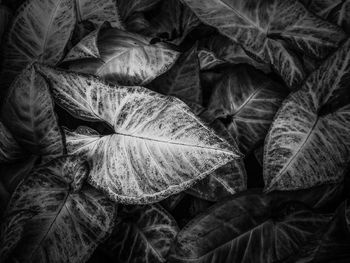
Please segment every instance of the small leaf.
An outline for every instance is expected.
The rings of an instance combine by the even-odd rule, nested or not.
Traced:
[[[2,259],[9,258],[19,262],[85,262],[100,242],[104,240],[113,227],[115,211],[115,205],[94,189],[86,187],[80,189],[84,178],[88,172],[86,164],[72,157],[65,157],[55,160],[43,166],[35,168],[28,177],[18,186],[9,203],[2,226],[2,233],[0,243],[0,255]]]
[[[336,183],[342,181],[347,166],[349,162],[350,142],[349,134],[350,130],[350,102],[348,81],[350,74],[350,41],[348,41],[307,79],[301,90],[291,94],[283,104],[276,116],[266,140],[264,152],[264,179],[267,191],[278,190],[290,190],[303,189],[327,183]]]
[[[77,18],[78,22],[86,21],[87,20],[91,22],[95,25],[98,26],[107,21],[113,26],[113,27],[123,29],[122,24],[120,20],[117,5],[117,0],[101,0],[97,1],[91,0],[75,0],[77,13]]]
[[[47,83],[40,75],[36,74],[33,67],[29,67],[20,74],[11,85],[8,95],[4,103],[2,110],[3,121],[21,146],[28,152],[34,154],[43,156],[47,159],[58,157],[64,154],[64,143],[54,110],[53,104]]]
[[[286,82],[290,87],[294,88],[298,86],[304,78],[304,73],[298,61],[293,53],[287,47],[287,43],[292,48],[310,55],[317,58],[323,58],[338,46],[339,42],[345,38],[344,33],[337,27],[320,19],[308,12],[302,4],[295,0],[286,1],[280,0],[264,1],[266,0],[240,0],[236,1],[228,0],[183,0],[196,14],[203,22],[215,27],[222,33],[243,46],[245,50],[267,63],[271,63],[279,74],[283,77]]]
[[[37,64],[36,68],[49,82],[56,102],[76,117],[89,121],[105,121],[116,133],[102,137],[89,129],[79,129],[75,132],[66,131],[67,150],[71,154],[85,155],[91,163],[92,170],[88,181],[98,188],[102,189],[112,198],[120,202],[135,203],[156,202],[169,196],[184,190],[216,169],[230,161],[240,157],[240,153],[232,146],[216,135],[214,131],[204,125],[189,109],[183,102],[171,97],[166,97],[141,87],[128,87],[108,86],[94,77],[56,70]]]
[[[182,54],[172,67],[165,73],[161,75],[153,81],[149,85],[151,89],[160,93],[167,95],[174,96],[181,99],[182,101],[187,102],[195,103],[201,105],[202,103],[202,93],[200,79],[200,73],[199,62],[197,54],[197,45],[194,45],[190,50]]]
[[[77,48],[73,48],[65,61],[69,61],[69,69],[80,72],[93,74],[113,83],[121,85],[145,85],[169,69],[174,64],[180,53],[169,48],[166,44],[162,43],[150,44],[150,39],[141,35],[131,33],[113,28],[101,28],[101,30],[93,32],[79,43]],[[73,61],[72,58],[80,58]]]
[[[312,238],[318,230],[326,225],[329,220],[329,216],[318,215],[297,204],[290,204],[282,209],[279,208],[275,211],[270,208],[270,201],[268,197],[257,194],[251,193],[236,197],[213,206],[206,213],[199,216],[194,219],[186,226],[180,232],[169,257],[169,262],[190,262],[194,263],[215,262],[262,262],[271,263],[285,258],[295,253]]]
[[[73,0],[47,0],[43,1],[33,0],[28,0],[19,8],[10,28],[8,36],[4,44],[3,55],[4,56],[2,66],[3,70],[1,76],[4,88],[8,87],[16,76],[29,64],[34,61],[39,61],[46,64],[53,65],[57,64],[62,57],[66,45],[72,33],[76,21],[75,14],[74,4]]]
[[[245,153],[250,152],[259,143],[264,140],[270,126],[277,111],[286,95],[285,88],[281,85],[265,76],[265,75],[251,67],[239,66],[227,71],[225,75],[217,82],[214,88],[214,92],[209,103],[208,109],[215,117],[227,120],[228,124],[228,128],[232,136],[237,139],[240,149]]]
[[[179,230],[175,220],[160,206],[156,204],[152,205],[136,206],[124,207],[118,211],[118,218],[113,232],[110,238],[102,245],[104,250],[116,261],[122,263],[146,263],[150,262],[155,263],[160,263],[165,262],[170,248]]]
[[[0,163],[3,163],[12,162],[19,159],[23,157],[24,153],[22,149],[18,144],[11,133],[4,125],[2,121],[0,121]]]

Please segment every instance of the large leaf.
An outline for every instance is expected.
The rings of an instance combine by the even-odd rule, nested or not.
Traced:
[[[120,263],[146,263],[150,262],[155,263],[160,263],[165,262],[170,248],[179,230],[175,220],[159,205],[156,204],[152,205],[124,207],[118,212],[117,222],[111,237],[102,246],[113,259],[114,260]]]
[[[9,8],[8,8],[5,6],[0,4],[0,44],[1,44],[4,33],[7,29],[8,23],[11,18],[12,14],[12,13]]]
[[[15,77],[28,64],[34,61],[38,61],[47,64],[54,65],[58,63],[62,57],[66,45],[72,33],[75,23],[75,10],[73,0],[47,0],[43,1],[33,0],[27,0],[20,8],[10,27],[8,37],[5,42],[4,49],[2,50],[4,58],[2,63],[3,69],[1,76],[4,88],[8,87]]]
[[[238,66],[231,69],[216,83],[214,92],[211,98],[208,108],[217,118],[224,118],[228,123],[228,127],[232,135],[237,138],[238,144],[240,148],[243,152],[250,152],[260,142],[264,140],[269,128],[276,113],[286,95],[285,88],[281,85],[265,76],[264,74],[248,66]]]
[[[117,5],[117,0],[101,0],[97,1],[91,0],[75,0],[76,4],[77,16],[78,23],[79,22],[87,20],[98,26],[102,24],[103,22],[108,21],[114,27],[119,28],[123,28],[122,24],[120,20]]]
[[[150,85],[151,89],[163,94],[168,95],[174,96],[179,98],[185,102],[190,102],[202,105],[202,92],[200,80],[200,71],[199,62],[197,54],[197,45],[194,45],[190,50],[182,54],[176,62],[172,68],[171,68],[165,73],[161,75],[153,81]]]
[[[268,263],[283,259],[295,253],[313,237],[317,231],[325,225],[329,219],[327,216],[318,215],[297,204],[290,204],[283,208],[277,208],[275,211],[270,208],[269,198],[253,193],[240,196],[218,204],[211,208],[204,214],[199,216],[190,222],[178,235],[173,249],[169,257],[169,262],[189,262],[193,263],[206,262],[220,262],[224,263],[235,262],[264,262]]]
[[[201,122],[189,109],[184,103],[172,97],[166,97],[141,87],[117,87],[107,86],[96,78],[54,70],[44,66],[36,65],[37,70],[49,81],[56,102],[66,109],[75,116],[90,121],[105,121],[113,128],[114,134],[101,136],[88,129],[80,129],[75,132],[66,132],[66,137],[68,152],[72,154],[80,154],[86,156],[91,162],[92,170],[89,180],[92,184],[108,193],[113,198],[122,202],[134,203],[155,202],[168,196],[184,190],[216,169],[239,156],[238,151]]]
[[[31,66],[20,74],[11,85],[9,92],[1,112],[5,124],[12,133],[14,137],[23,148],[28,152],[50,158],[58,157],[64,153],[64,143],[54,110],[53,104],[47,83],[42,76],[38,75]]]
[[[295,87],[304,79],[304,74],[299,62],[290,51],[286,44],[290,45],[294,49],[318,58],[324,58],[330,51],[335,49],[339,43],[345,36],[343,32],[337,27],[329,23],[318,18],[307,11],[304,6],[296,0],[268,0],[184,0],[203,22],[215,27],[222,33],[241,45],[250,53],[272,65],[283,78],[290,87]]]
[[[81,188],[88,171],[86,164],[72,157],[64,157],[53,161],[44,166],[38,167],[32,171],[28,178],[18,186],[9,203],[2,226],[2,232],[0,244],[0,256],[3,260],[7,257],[19,262],[85,262],[100,242],[104,240],[113,227],[115,212],[115,205],[94,189],[86,187]]]
[[[242,63],[251,65],[265,72],[269,72],[271,70],[269,65],[262,61],[258,61],[248,55],[242,47],[242,46],[236,43],[227,37],[219,34],[206,38],[200,41],[199,50],[199,56],[201,68],[203,70],[208,70],[213,68],[219,65],[228,64],[242,64]]]
[[[342,27],[344,31],[350,34],[350,0],[302,0],[302,1],[310,11],[319,16],[329,21]]]
[[[19,159],[19,158],[23,157],[24,154],[22,149],[14,138],[13,136],[8,129],[4,126],[3,122],[0,121],[0,163],[12,162]]]
[[[322,184],[341,181],[350,159],[350,140],[349,136],[350,128],[350,88],[348,84],[350,73],[350,41],[348,40],[342,47],[308,78],[301,90],[290,95],[279,111],[273,123],[267,138],[264,151],[264,179],[267,191],[302,189]]]
[[[164,72],[173,65],[179,55],[179,52],[173,50],[167,45],[163,43],[150,44],[150,38],[140,35],[112,28],[103,28],[97,32],[93,32],[79,43],[78,53],[75,47],[67,56],[69,57],[64,61],[69,61],[69,69],[80,72],[94,74],[113,83],[121,85],[145,85]],[[79,51],[83,49],[84,53]]]

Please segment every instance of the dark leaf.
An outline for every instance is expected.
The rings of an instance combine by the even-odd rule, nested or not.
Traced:
[[[10,9],[5,6],[0,4],[0,45],[2,42],[2,38],[6,30],[7,30],[8,24],[12,16],[12,13]]]
[[[20,147],[15,139],[11,133],[0,120],[0,163],[3,163],[12,162],[19,159],[24,156],[24,152],[22,148]]]

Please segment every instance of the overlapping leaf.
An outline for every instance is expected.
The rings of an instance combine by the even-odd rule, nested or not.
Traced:
[[[171,67],[179,56],[178,52],[173,50],[163,43],[150,44],[150,38],[140,35],[112,28],[102,28],[101,30],[93,32],[79,43],[77,47],[72,49],[65,60],[66,62],[69,61],[69,68],[75,71],[94,74],[116,84],[123,85],[144,85],[148,83]]]
[[[197,54],[197,44],[190,49],[190,50],[185,53],[183,53],[175,63],[170,69],[170,70],[156,78],[149,86],[153,90],[166,95],[174,96],[181,99],[185,102],[195,103],[201,105],[202,103],[202,92],[200,80],[200,71],[199,62]]]
[[[0,163],[4,163],[14,161],[19,159],[23,157],[24,153],[22,149],[14,138],[10,131],[6,128],[4,124],[0,120]]]
[[[319,16],[329,21],[342,27],[344,31],[350,34],[350,0],[302,0],[302,1],[310,11]]]
[[[244,263],[247,262],[275,262],[283,259],[295,253],[313,237],[317,231],[326,225],[329,220],[329,216],[318,215],[297,204],[289,204],[285,208],[273,210],[270,207],[269,198],[254,193],[240,196],[216,205],[210,209],[204,214],[191,221],[178,235],[173,249],[169,257],[169,262],[223,262],[221,263],[238,262]]]
[[[4,59],[2,64],[3,70],[1,77],[4,88],[8,87],[15,77],[23,69],[31,62],[38,61],[48,64],[53,65],[57,64],[61,59],[66,45],[72,33],[76,21],[74,4],[73,0],[49,0],[45,1],[27,0],[20,8],[10,27],[8,37],[5,42],[4,49],[2,50]]]
[[[102,189],[117,201],[137,203],[153,202],[163,199],[170,195],[184,190],[216,169],[239,156],[237,150],[215,134],[212,130],[204,125],[189,109],[185,104],[175,98],[163,96],[141,87],[114,87],[106,85],[95,78],[56,70],[36,64],[37,69],[49,82],[56,102],[75,116],[90,121],[104,121],[112,127],[115,133],[107,136],[101,136],[88,129],[79,129],[75,132],[66,131],[66,137],[68,152],[72,154],[80,154],[86,156],[91,162],[92,170],[89,180],[95,186]]]
[[[117,223],[111,236],[102,246],[113,259],[121,263],[146,263],[150,262],[155,263],[160,263],[165,262],[171,246],[179,230],[175,220],[159,205],[155,204],[153,205],[123,207],[118,213]]]
[[[121,21],[120,21],[118,9],[116,0],[101,0],[97,1],[91,0],[75,0],[77,13],[77,18],[78,22],[85,21],[87,20],[98,26],[107,21],[115,28],[123,28]]]
[[[243,152],[249,152],[260,142],[264,140],[269,128],[276,113],[286,95],[286,93],[283,86],[268,78],[260,72],[250,67],[238,66],[228,71],[217,83],[208,108],[216,117],[225,119],[229,122],[228,127],[232,135],[237,138],[238,144],[240,148]]]
[[[304,78],[304,72],[296,56],[290,50],[288,46],[311,56],[318,58],[324,58],[330,51],[335,49],[339,43],[345,36],[343,32],[335,26],[318,18],[307,11],[303,5],[295,0],[288,1],[278,0],[264,1],[266,0],[240,0],[236,1],[230,0],[183,0],[197,15],[203,22],[216,27],[219,31],[244,47],[247,51],[260,59],[272,64],[275,69],[284,79],[290,87],[297,87]]]
[[[44,166],[38,167],[33,170],[27,179],[22,182],[16,190],[11,199],[7,209],[2,227],[0,246],[0,257],[4,259],[9,258],[19,262],[85,262],[97,246],[111,231],[114,223],[115,207],[113,203],[94,189],[86,187],[81,188],[84,179],[88,171],[85,163],[70,157],[65,157],[53,161]]]
[[[21,146],[28,152],[38,155],[45,156],[45,158],[52,158],[60,156],[64,153],[64,145],[60,129],[58,125],[56,116],[54,111],[53,104],[47,83],[42,76],[36,74],[34,69],[31,67],[22,72],[15,80],[12,84],[2,110],[3,121]]]
[[[350,142],[349,134],[350,130],[350,88],[348,84],[350,73],[350,41],[347,41],[343,46],[309,77],[301,90],[290,95],[277,114],[267,138],[264,151],[264,178],[267,191],[302,189],[326,183],[337,182],[342,180],[346,168],[349,162]]]

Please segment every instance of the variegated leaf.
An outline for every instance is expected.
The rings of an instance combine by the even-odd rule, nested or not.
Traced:
[[[4,58],[2,63],[3,69],[1,76],[4,88],[8,87],[16,76],[23,69],[31,62],[37,61],[51,65],[57,64],[61,60],[66,45],[72,33],[76,21],[74,4],[73,0],[28,0],[19,8],[10,28],[8,36],[4,44],[3,54]]]
[[[35,168],[28,177],[18,186],[9,203],[1,229],[0,254],[1,259],[9,258],[17,262],[85,262],[100,242],[104,240],[111,231],[114,223],[115,205],[105,197],[95,190],[88,187],[81,188],[88,171],[86,163],[71,157],[62,157],[42,166]]]
[[[215,27],[222,33],[241,45],[248,51],[265,62],[270,63],[283,78],[290,87],[296,87],[304,79],[304,73],[299,62],[287,47],[286,42],[294,49],[318,58],[324,58],[328,53],[336,48],[341,40],[345,37],[344,33],[337,27],[329,23],[322,20],[308,12],[303,5],[296,0],[291,0],[287,1],[281,0],[211,0],[183,0],[197,15],[204,22]]]
[[[207,38],[200,41],[199,50],[199,56],[201,68],[203,70],[208,70],[213,68],[219,65],[226,64],[242,64],[242,63],[251,65],[258,69],[262,70],[266,73],[271,71],[269,64],[265,63],[262,61],[258,61],[248,55],[242,47],[227,37],[219,34],[215,35]]]
[[[79,48],[73,48],[71,52],[67,55],[69,62],[69,69],[80,72],[93,74],[115,84],[124,85],[145,85],[169,69],[175,62],[179,55],[177,51],[173,50],[167,45],[163,43],[150,44],[150,38],[140,35],[112,28],[103,28],[98,32],[94,31],[91,35],[86,37],[82,42],[78,44]],[[71,61],[75,57],[80,59]],[[78,50],[78,54],[74,53]],[[80,52],[84,49],[84,53]]]
[[[64,154],[64,143],[54,110],[53,101],[52,101],[48,86],[44,78],[36,73],[33,67],[29,67],[20,74],[11,85],[8,95],[5,100],[1,113],[5,124],[12,133],[14,137],[23,148],[28,152],[45,157],[47,159],[57,157]]]
[[[173,242],[179,230],[177,224],[170,214],[168,214],[159,204],[155,204],[151,205],[123,207],[118,213],[117,223],[111,236],[102,246],[105,251],[116,261],[120,263],[161,263],[166,262],[166,258]]]
[[[87,20],[91,22],[95,25],[98,26],[107,21],[114,27],[117,28],[123,29],[123,26],[120,20],[119,14],[117,6],[117,0],[100,0],[96,1],[92,0],[75,0],[77,13],[77,18],[78,22]]]
[[[22,148],[20,147],[15,139],[11,133],[5,126],[1,120],[0,122],[0,163],[12,162],[19,159],[24,156],[24,152]]]
[[[213,113],[216,118],[223,118],[229,121],[228,128],[234,138],[236,138],[241,151],[247,153],[254,149],[256,145],[264,140],[269,128],[276,113],[286,95],[285,88],[281,85],[265,76],[263,73],[247,66],[236,66],[235,68],[229,69],[225,75],[216,83],[214,92],[209,103],[208,110]]]
[[[85,129],[74,132],[66,132],[67,149],[69,153],[85,155],[90,161],[92,169],[89,181],[98,188],[102,189],[113,198],[121,202],[134,203],[156,202],[169,196],[184,190],[216,169],[230,161],[239,157],[238,151],[224,140],[217,136],[214,131],[207,127],[192,113],[186,105],[179,100],[172,97],[166,97],[141,87],[128,87],[108,86],[95,78],[56,70],[40,65],[36,65],[37,70],[49,81],[56,102],[75,116],[90,121],[106,121],[115,131],[113,135],[102,136]]]
[[[153,90],[166,95],[174,96],[181,99],[185,102],[195,103],[201,105],[202,103],[202,92],[200,80],[200,71],[199,62],[197,54],[197,45],[195,45],[185,53],[183,53],[171,68],[165,73],[160,76],[150,83],[149,87]]]
[[[8,24],[12,16],[12,13],[9,8],[8,8],[0,3],[0,45],[2,42],[2,38],[4,34],[7,29]]]
[[[260,262],[269,263],[276,262],[285,258],[297,252],[300,248],[311,240],[319,229],[326,225],[329,220],[329,216],[318,215],[306,209],[302,206],[298,204],[289,204],[282,209],[278,208],[276,211],[271,209],[269,198],[258,194],[246,194],[215,205],[209,209],[206,213],[199,216],[194,219],[179,232],[168,261],[172,263],[179,262],[189,262],[194,263],[215,262],[226,263],[239,262],[243,263],[250,262]]]
[[[326,183],[335,183],[341,181],[350,160],[350,140],[349,136],[350,130],[350,89],[348,82],[350,75],[350,41],[348,40],[345,44],[308,78],[301,90],[290,95],[283,104],[276,117],[266,140],[264,152],[264,179],[267,191],[276,190],[285,190],[302,189]]]
[[[338,25],[344,29],[344,31],[350,34],[350,0],[301,0],[305,4],[309,11],[333,23]]]

